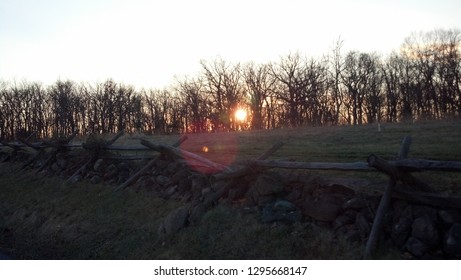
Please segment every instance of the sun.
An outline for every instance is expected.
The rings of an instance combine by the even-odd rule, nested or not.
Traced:
[[[247,114],[245,110],[241,109],[237,109],[235,113],[235,116],[236,120],[241,122],[245,121]]]

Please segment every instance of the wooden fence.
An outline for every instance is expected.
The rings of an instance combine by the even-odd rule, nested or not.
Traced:
[[[316,162],[299,162],[280,160],[267,160],[267,158],[283,146],[283,142],[277,143],[256,159],[239,161],[235,166],[229,167],[211,161],[196,154],[178,148],[180,144],[186,140],[188,136],[183,136],[176,142],[170,145],[158,144],[145,140],[140,140],[140,146],[117,146],[113,144],[124,134],[121,132],[108,141],[98,139],[80,144],[70,144],[76,133],[71,134],[66,138],[60,140],[31,143],[26,139],[20,139],[16,142],[1,142],[0,151],[9,150],[9,155],[4,158],[5,161],[21,152],[32,153],[28,160],[21,166],[21,170],[29,166],[46,153],[48,156],[38,169],[37,173],[49,166],[56,160],[57,153],[68,153],[74,149],[84,149],[89,151],[89,158],[74,174],[67,179],[66,183],[100,158],[106,159],[129,160],[149,159],[148,163],[141,168],[125,182],[114,188],[114,192],[126,188],[151,169],[159,158],[160,153],[177,160],[187,161],[188,165],[196,167],[211,173],[213,181],[232,180],[256,172],[262,172],[267,169],[273,168],[345,171],[380,172],[386,174],[389,179],[376,212],[364,254],[364,258],[370,258],[375,250],[382,227],[383,220],[393,197],[404,199],[434,206],[444,206],[456,208],[461,208],[461,197],[455,196],[447,196],[436,192],[424,182],[413,176],[412,172],[431,171],[461,172],[461,162],[451,161],[441,161],[407,158],[412,138],[408,136],[403,139],[396,160],[388,161],[376,155],[369,155],[365,162],[348,163]],[[145,152],[141,155],[108,155],[102,151],[137,152]],[[223,196],[230,188],[223,189],[213,197],[209,204]],[[405,188],[397,188],[398,181],[404,184]],[[147,153],[148,151],[154,151],[159,154]]]

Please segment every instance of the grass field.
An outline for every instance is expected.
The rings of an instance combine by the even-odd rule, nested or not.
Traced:
[[[336,238],[327,229],[312,223],[266,225],[259,222],[259,212],[246,212],[223,205],[208,212],[198,226],[186,228],[162,243],[157,242],[157,230],[160,222],[171,210],[180,206],[179,202],[162,199],[129,189],[113,193],[114,186],[94,185],[84,181],[71,185],[63,185],[63,179],[56,177],[41,177],[32,170],[16,174],[17,165],[4,163],[0,165],[0,250],[18,259],[353,259],[360,258],[364,244],[352,243]],[[375,125],[369,125],[353,127],[330,127],[283,129],[264,131],[221,133],[190,135],[182,148],[225,164],[232,164],[235,160],[254,158],[278,141],[286,143],[272,158],[288,158],[299,161],[349,162],[363,161],[372,153],[389,158],[396,155],[403,137],[410,134],[413,138],[409,156],[417,158],[461,161],[461,122],[429,122],[412,124],[386,124],[380,133]],[[417,174],[437,186],[439,190],[458,193],[461,188],[461,178],[459,174],[437,173]],[[179,136],[141,136],[154,142],[173,143]],[[122,145],[139,145],[138,135],[126,135],[116,143]],[[340,174],[333,172],[325,176],[362,176],[371,180],[378,175],[374,173],[360,174],[345,172]],[[383,252],[381,258],[399,258],[394,252]]]

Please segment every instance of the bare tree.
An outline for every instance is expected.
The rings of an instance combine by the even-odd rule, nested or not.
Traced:
[[[305,97],[306,88],[310,82],[307,78],[308,74],[308,68],[305,62],[301,57],[299,53],[294,53],[282,58],[278,64],[271,64],[271,73],[277,80],[280,84],[277,90],[277,98],[284,101],[287,105],[288,109],[288,121],[290,126],[294,127],[302,124],[301,109],[303,101]]]
[[[330,83],[331,95],[331,102],[333,103],[332,114],[333,119],[332,124],[340,124],[340,117],[346,118],[343,107],[344,103],[344,91],[341,78],[344,65],[344,61],[341,54],[341,49],[343,45],[343,41],[340,39],[338,39],[335,46],[330,55],[329,60],[330,65],[329,70]]]
[[[215,59],[212,63],[208,63],[202,60],[201,63],[205,85],[205,90],[210,96],[210,105],[212,109],[210,116],[214,129],[234,129],[236,125],[234,118],[233,120],[234,113],[242,99],[244,94],[241,82],[240,65],[230,65],[221,59]]]
[[[252,120],[251,121],[251,127],[254,129],[260,129],[264,127],[263,125],[264,117],[268,120],[270,120],[271,116],[275,114],[274,109],[270,100],[275,98],[274,91],[275,93],[275,85],[276,81],[270,73],[270,67],[268,64],[256,65],[253,63],[249,63],[244,66],[243,74],[249,99],[249,103],[251,111]],[[266,114],[263,114],[265,110]]]
[[[207,125],[207,121],[209,114],[209,109],[207,105],[208,101],[204,92],[204,83],[201,77],[189,79],[187,77],[183,80],[177,80],[176,90],[181,97],[181,99],[184,105],[185,113],[185,121],[186,131],[196,133],[199,132],[205,132],[208,130]]]
[[[367,111],[367,121],[375,120],[379,110],[380,102],[380,86],[379,67],[378,56],[366,53],[360,53],[355,51],[351,51],[346,55],[345,60],[344,68],[341,75],[342,77],[342,81],[347,90],[347,98],[345,103],[348,115],[347,119],[349,124],[359,125],[363,123],[366,115],[363,111]]]

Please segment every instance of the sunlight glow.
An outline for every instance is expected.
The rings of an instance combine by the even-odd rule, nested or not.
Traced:
[[[241,122],[245,121],[247,114],[247,112],[243,109],[237,109],[235,113],[235,117],[237,121]]]

